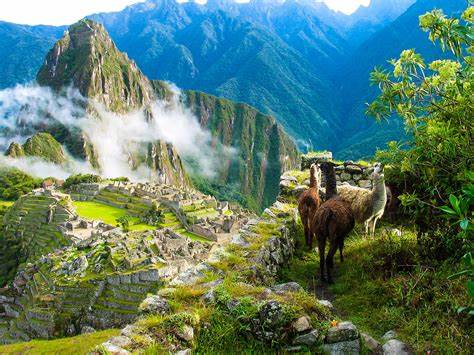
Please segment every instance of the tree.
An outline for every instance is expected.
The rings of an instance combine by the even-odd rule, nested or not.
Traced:
[[[417,224],[420,245],[431,256],[443,257],[468,249],[472,249],[472,232],[463,238],[459,238],[459,227],[446,222],[439,207],[448,204],[450,195],[457,195],[468,182],[469,172],[473,170],[474,145],[472,131],[474,120],[474,13],[473,0],[468,0],[470,4],[460,19],[446,17],[441,10],[434,10],[420,17],[420,27],[428,32],[431,40],[452,53],[452,59],[434,61],[426,65],[422,56],[410,49],[402,52],[399,59],[390,61],[394,68],[390,71],[375,69],[371,76],[371,82],[379,87],[381,94],[369,106],[367,112],[379,120],[393,119],[396,114],[403,119],[410,141],[400,143],[390,142],[388,150],[378,152],[378,158],[393,167],[386,179],[398,185],[404,192],[400,199],[407,213]],[[430,243],[422,244],[423,238]]]

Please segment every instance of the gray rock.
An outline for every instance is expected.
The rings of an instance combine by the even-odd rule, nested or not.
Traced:
[[[127,355],[131,354],[130,352],[120,347],[109,342],[106,342],[102,344],[102,347],[111,355]]]
[[[118,336],[116,336],[109,339],[107,342],[121,348],[124,348],[132,344],[132,342],[130,338],[122,335]]]
[[[86,325],[84,326],[82,326],[81,330],[81,334],[87,334],[96,332],[96,331],[93,327]]]
[[[240,234],[235,234],[237,235],[233,235],[230,243],[233,244],[243,247],[247,247],[249,246],[249,242]]]
[[[386,355],[408,355],[412,354],[412,353],[409,347],[404,343],[396,339],[392,339],[383,345],[383,354]]]
[[[292,326],[296,332],[301,333],[306,331],[312,328],[310,322],[309,318],[305,316],[302,316],[293,322]]]
[[[120,334],[127,337],[131,337],[137,328],[135,325],[130,324],[128,325],[122,329]]]
[[[361,338],[365,347],[371,355],[372,354],[382,354],[383,352],[382,345],[377,341],[369,335],[364,333],[361,333]]]
[[[326,338],[326,343],[335,343],[348,341],[358,339],[359,337],[359,333],[357,329],[353,323],[345,321],[347,322],[341,322],[334,327],[331,327],[328,331]]]
[[[279,324],[281,320],[283,315],[283,311],[280,303],[274,300],[270,300],[263,305],[260,309],[259,314],[260,320],[265,324],[267,329],[271,329],[276,328]]]
[[[164,297],[171,296],[176,290],[176,288],[165,288],[158,290],[157,294],[160,296]]]
[[[184,325],[182,328],[177,330],[176,335],[181,339],[185,341],[192,341],[194,338],[194,330],[191,326],[187,325]]]
[[[292,192],[295,197],[299,197],[302,193],[308,189],[308,186],[304,185],[299,185],[295,187]]]
[[[393,339],[397,338],[398,335],[396,331],[392,330],[389,330],[391,331],[387,331],[382,337],[382,341],[383,340],[386,342]]]
[[[323,306],[330,309],[334,309],[334,307],[332,303],[328,300],[318,300],[318,303]]]
[[[190,355],[192,354],[192,350],[190,349],[184,349],[186,350],[181,350],[175,353],[175,355]]]
[[[215,293],[214,289],[212,289],[208,291],[202,296],[203,301],[207,304],[211,304],[215,302]]]
[[[336,355],[356,355],[360,354],[360,344],[359,339],[355,339],[357,340],[346,341],[328,344],[324,344],[323,349],[325,354]]]
[[[272,218],[276,218],[276,215],[268,208],[266,208],[263,213],[264,214],[265,214]]]
[[[322,337],[320,335],[318,329],[314,329],[308,333],[297,336],[292,343],[296,345],[301,345],[312,346],[322,341]]]
[[[272,287],[272,291],[273,291],[278,294],[284,294],[288,292],[297,292],[303,290],[302,286],[295,282],[287,282],[289,283],[279,284]]]
[[[169,304],[167,300],[157,295],[152,295],[143,300],[139,307],[140,311],[144,313],[153,313],[164,314],[168,312],[169,312],[170,308]]]

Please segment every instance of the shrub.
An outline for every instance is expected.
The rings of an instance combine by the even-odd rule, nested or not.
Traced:
[[[79,174],[75,175],[72,175],[67,178],[62,186],[66,189],[71,187],[71,186],[83,183],[97,183],[102,181],[101,177],[97,175],[91,174]]]
[[[457,227],[446,222],[439,207],[447,204],[450,194],[457,195],[467,182],[467,177],[472,168],[472,160],[474,143],[472,133],[472,108],[474,104],[474,72],[472,56],[474,50],[472,34],[474,30],[473,6],[464,11],[463,20],[446,18],[442,11],[435,10],[420,17],[420,26],[426,31],[433,42],[438,41],[443,49],[449,49],[457,60],[436,60],[427,65],[421,56],[413,50],[402,51],[400,58],[392,61],[393,72],[376,69],[371,76],[371,81],[379,87],[381,94],[369,107],[368,113],[379,119],[390,119],[396,114],[403,119],[410,141],[390,144],[388,150],[377,153],[378,159],[392,167],[386,179],[404,192],[400,197],[407,216],[417,224],[419,248],[429,252],[426,257],[441,259],[454,255],[462,256],[463,245],[457,236]]]
[[[32,190],[41,186],[41,179],[34,178],[26,174],[19,170],[15,169],[6,169],[4,170],[0,170],[0,195],[2,199],[9,200],[16,200],[23,195],[28,193],[32,191]]]

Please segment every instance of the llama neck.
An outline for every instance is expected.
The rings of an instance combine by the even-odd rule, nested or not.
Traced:
[[[376,176],[374,180],[374,185],[372,190],[373,192],[373,200],[384,201],[386,200],[386,188],[384,178],[380,176]]]
[[[326,200],[327,200],[337,195],[337,185],[335,173],[334,168],[331,164],[326,172],[326,177],[325,175],[326,181]]]
[[[315,168],[312,166],[310,170],[310,183],[309,187],[312,188],[316,187],[317,183]]]

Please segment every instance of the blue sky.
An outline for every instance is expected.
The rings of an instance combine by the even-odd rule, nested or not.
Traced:
[[[36,25],[36,24],[63,25],[73,23],[87,15],[98,12],[117,11],[122,9],[126,6],[144,0],[41,0],[6,0],[0,1],[0,20],[18,23]],[[368,5],[371,0],[313,0],[316,1],[324,1],[332,9],[348,13],[355,11],[359,5]],[[249,0],[237,0],[241,3]],[[206,0],[197,0],[200,2]]]

